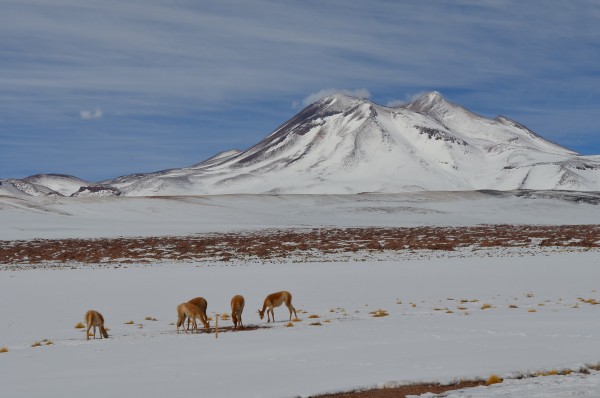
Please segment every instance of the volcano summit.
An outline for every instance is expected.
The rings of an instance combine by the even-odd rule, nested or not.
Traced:
[[[322,99],[308,106],[257,144],[243,151],[233,150],[224,152],[193,166],[150,173],[129,175],[102,182],[97,185],[114,188],[127,196],[268,193],[348,194],[366,192],[446,191],[491,189],[496,190],[513,190],[518,189],[600,191],[600,156],[583,156],[547,140],[515,121],[503,116],[490,119],[475,114],[447,100],[437,92],[428,92],[413,102],[397,107],[386,107],[338,93]]]

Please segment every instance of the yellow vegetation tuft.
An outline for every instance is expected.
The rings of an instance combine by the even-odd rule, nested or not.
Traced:
[[[292,322],[301,322],[302,320],[302,319],[295,317],[297,318],[292,319]]]
[[[50,340],[46,340],[45,343],[46,346],[55,344]]]
[[[493,307],[489,304],[486,303],[482,305],[481,308],[482,310],[491,308]]]
[[[136,323],[132,320],[129,321],[124,323],[124,324],[128,325],[132,325]]]
[[[150,316],[146,316],[145,319],[145,320],[152,321],[159,321],[154,317]]]
[[[84,323],[78,322],[75,326],[75,328],[80,329],[84,328],[86,327],[82,324]]]
[[[486,385],[488,385],[488,386],[493,384],[502,383],[503,379],[498,376],[493,374],[494,375],[490,375],[486,381]]]
[[[518,306],[514,304],[510,304],[509,307],[510,308],[514,309],[517,308],[518,308]]]
[[[308,318],[313,319],[320,318],[320,316],[315,314],[310,314],[312,315],[308,316]]]
[[[0,353],[5,353],[9,351],[7,347],[0,347]]]
[[[467,310],[467,307],[462,306],[458,306],[457,309],[462,311]]]
[[[315,323],[311,323],[308,325],[313,326],[321,326],[323,325],[319,322],[313,322]]]
[[[528,312],[532,313],[537,312],[537,310],[533,308],[529,309],[528,308]]]
[[[35,342],[30,346],[33,347],[37,347],[41,346],[41,342],[37,341]]]
[[[384,317],[389,315],[387,311],[382,309],[378,309],[378,310],[370,312],[369,312],[372,316],[373,317]]]
[[[288,327],[292,327],[295,325],[291,322],[287,322],[289,323],[284,326]]]
[[[223,313],[220,315],[220,319],[223,320],[228,320],[230,319],[230,315],[227,313]]]

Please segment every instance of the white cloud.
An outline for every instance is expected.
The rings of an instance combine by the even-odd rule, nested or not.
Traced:
[[[414,101],[420,97],[424,94],[425,94],[425,91],[419,91],[419,92],[412,94],[406,94],[405,99],[396,99],[388,101],[386,104],[387,107],[397,107],[411,102]]]
[[[80,113],[80,117],[85,120],[96,119],[100,118],[104,115],[100,107],[96,107],[95,111],[85,110],[81,110]]]
[[[343,89],[337,89],[330,88],[326,89],[323,89],[315,93],[313,93],[304,98],[302,102],[304,106],[306,106],[315,102],[334,93],[340,93],[355,97],[366,99],[371,98],[371,93],[367,89],[363,88],[353,90]]]

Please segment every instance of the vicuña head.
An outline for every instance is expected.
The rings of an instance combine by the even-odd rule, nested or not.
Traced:
[[[90,310],[85,313],[84,319],[87,325],[86,334],[86,339],[89,340],[90,333],[90,328],[94,327],[93,328],[93,334],[94,340],[96,337],[96,329],[98,326],[100,334],[100,338],[109,338],[108,334],[104,326],[104,319],[102,315],[98,312],[94,310]]]
[[[262,321],[264,317],[265,310],[267,312],[268,322],[271,322],[271,315],[274,323],[274,308],[279,306],[285,304],[289,311],[290,315],[290,322],[292,318],[292,311],[297,318],[295,309],[292,304],[292,296],[290,292],[286,291],[282,291],[270,294],[266,297],[264,301],[262,310],[258,309],[258,313]]]

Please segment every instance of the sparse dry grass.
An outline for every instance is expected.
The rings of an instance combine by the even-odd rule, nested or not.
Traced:
[[[146,316],[145,319],[145,320],[150,321],[157,321],[159,320],[154,317],[150,316]]]
[[[132,325],[136,323],[132,320],[129,321],[124,323],[124,324],[128,325]]]
[[[5,353],[9,351],[10,350],[6,347],[0,347],[0,353]]]
[[[55,344],[50,340],[46,340],[44,344],[45,345],[47,346]]]
[[[292,322],[302,322],[302,319],[295,317],[297,318],[292,319]]]
[[[81,329],[85,328],[84,324],[82,322],[78,322],[75,326],[76,329]]]
[[[492,374],[493,375],[490,375],[486,381],[486,385],[488,385],[488,386],[493,384],[502,383],[503,379],[496,375]]]
[[[386,310],[380,309],[377,310],[369,312],[369,315],[370,313],[372,317],[384,317],[389,315],[389,314]]]
[[[41,342],[37,341],[35,342],[30,346],[33,347],[38,347],[42,345]]]
[[[321,326],[323,325],[319,322],[314,322],[309,324],[311,326]]]
[[[483,310],[492,308],[491,304],[488,304],[486,303],[482,305],[481,308]]]
[[[289,322],[284,326],[287,327],[292,327],[295,325],[291,322]]]
[[[291,252],[304,253],[310,256],[343,252],[417,251],[421,250],[452,251],[466,247],[484,248],[503,247],[561,247],[582,250],[600,247],[600,226],[547,226],[489,225],[491,226],[452,227],[366,228],[322,228],[305,231],[296,231],[289,229],[271,230],[267,232],[246,233],[204,234],[191,236],[127,238],[85,239],[48,239],[18,242],[0,242],[0,263],[25,263],[32,264],[50,261],[89,263],[113,263],[152,262],[155,258],[199,261],[216,258],[220,261],[250,258],[272,259],[287,257]],[[454,236],[452,240],[447,239],[448,232]],[[292,241],[300,244],[289,245]]]
[[[467,310],[467,307],[462,306],[458,306],[457,309],[463,311]]]
[[[531,309],[528,309],[528,312],[532,313],[537,312],[537,310],[533,308],[529,308]]]
[[[513,309],[518,308],[518,306],[514,304],[511,304],[507,307]]]
[[[320,318],[320,316],[316,314],[312,314],[306,318],[313,319]]]

